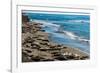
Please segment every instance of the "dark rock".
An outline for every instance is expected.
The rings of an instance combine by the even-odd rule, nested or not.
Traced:
[[[74,59],[76,58],[72,55],[68,56],[66,56],[70,61],[70,59]]]
[[[47,49],[40,49],[40,51],[47,51]]]
[[[27,43],[26,42],[25,47],[30,48],[31,48],[31,44],[30,43]]]
[[[40,37],[36,40],[44,40],[46,38],[42,37]]]
[[[40,42],[41,45],[48,45],[47,42]]]
[[[42,29],[39,31],[41,31],[45,32],[46,31]]]
[[[50,48],[55,48],[55,46],[50,46]]]
[[[37,61],[35,62],[40,61],[40,57],[39,56],[36,56],[31,58],[32,60],[33,61]]]
[[[28,16],[27,16],[23,14],[22,15],[22,23],[29,22],[29,20]]]
[[[62,55],[58,56],[54,59],[61,60],[67,60],[67,58]]]
[[[61,45],[56,45],[59,47],[61,47]]]
[[[38,37],[34,35],[33,34],[32,39],[34,39],[38,38]]]
[[[34,41],[31,37],[27,37],[25,40],[25,42],[30,43],[32,43]]]
[[[42,59],[44,60],[40,60],[43,61],[54,61],[54,59]]]
[[[28,55],[26,54],[28,53],[22,52],[22,62],[31,62],[32,61]]]
[[[82,60],[89,59],[89,57],[87,56],[82,56],[80,59]]]
[[[30,28],[28,27],[22,27],[22,33],[30,32]]]
[[[49,42],[49,40],[47,39],[43,39],[45,40],[41,40],[44,41]]]
[[[60,56],[61,54],[57,52],[51,53],[55,56]]]
[[[28,51],[26,52],[30,53],[33,51],[27,49],[24,51]]]

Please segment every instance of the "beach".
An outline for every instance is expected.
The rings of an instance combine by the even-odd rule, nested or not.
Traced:
[[[82,51],[78,48],[74,48],[69,46],[57,43],[52,42],[49,38],[49,34],[43,30],[41,26],[44,24],[40,22],[39,23],[34,21],[34,22],[29,21],[28,16],[22,16],[22,62],[34,62],[49,61],[60,61],[75,60],[85,60],[89,59],[89,55],[83,51]]]

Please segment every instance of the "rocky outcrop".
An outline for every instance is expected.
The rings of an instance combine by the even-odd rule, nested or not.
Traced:
[[[89,56],[86,54],[77,49],[77,50],[70,47],[55,43],[53,43],[53,42],[49,40],[48,35],[49,37],[48,33],[44,32],[46,31],[42,29],[40,25],[43,25],[40,23],[34,23],[36,22],[29,23],[27,21],[29,20],[27,18],[25,19],[25,15],[23,20],[28,23],[26,23],[23,24],[22,27],[22,62],[31,62],[46,61],[54,61],[59,60],[57,61],[62,60],[82,60],[89,59]],[[28,24],[27,26],[25,25]]]
[[[22,14],[22,23],[29,22],[29,20],[28,16],[27,16],[24,14]]]

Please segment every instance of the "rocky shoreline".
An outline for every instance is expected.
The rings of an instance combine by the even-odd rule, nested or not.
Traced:
[[[54,43],[50,41],[48,35],[49,37],[48,33],[45,32],[45,30],[43,30],[41,26],[43,24],[34,22],[29,22],[29,20],[27,16],[25,17],[24,15],[24,19],[23,18],[22,16],[22,18],[23,20],[26,20],[21,22],[23,22],[22,25],[22,62],[32,62],[47,61],[56,61],[71,60],[84,60],[89,59],[89,55],[77,49],[76,49],[66,46],[60,44]]]

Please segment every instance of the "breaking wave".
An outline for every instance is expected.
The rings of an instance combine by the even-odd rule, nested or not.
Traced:
[[[71,32],[67,31],[63,31],[65,35],[69,36],[71,38],[69,39],[77,40],[81,42],[88,42],[89,44],[89,40],[78,36]]]
[[[89,40],[81,37],[79,36],[78,36],[72,32],[63,30],[60,25],[52,23],[48,21],[38,20],[31,20],[34,22],[38,23],[42,23],[43,24],[42,27],[49,28],[50,31],[51,29],[52,33],[58,33],[63,34],[69,38],[70,39],[75,40],[81,42],[85,42],[89,43]],[[72,20],[71,19],[71,21],[72,21]],[[76,20],[76,22],[77,22],[77,21]]]

